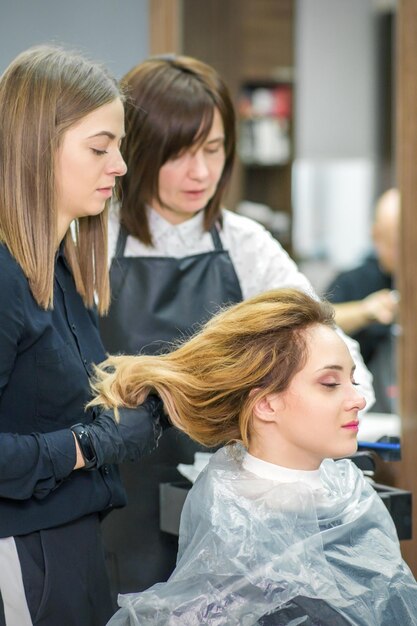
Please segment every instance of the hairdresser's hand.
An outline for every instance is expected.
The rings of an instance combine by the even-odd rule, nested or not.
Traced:
[[[78,450],[81,451],[84,462],[80,466],[90,469],[106,464],[121,463],[125,461],[135,461],[155,449],[164,428],[168,426],[169,422],[163,408],[163,404],[160,398],[156,396],[149,396],[144,403],[136,408],[119,408],[119,422],[116,421],[113,409],[107,410],[99,414],[93,422],[87,425],[74,425],[72,429],[77,438]]]

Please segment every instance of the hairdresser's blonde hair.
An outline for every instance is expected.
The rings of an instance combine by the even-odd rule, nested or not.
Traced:
[[[54,266],[57,244],[57,231],[55,158],[64,134],[71,126],[96,109],[122,96],[115,80],[102,67],[87,60],[81,56],[53,46],[37,46],[22,53],[10,64],[0,79],[0,241],[6,245],[28,279],[32,293],[39,306],[46,309],[53,307]],[[108,307],[110,297],[107,262],[107,211],[100,215],[76,220],[73,234],[68,230],[65,239],[65,254],[74,276],[77,290],[88,307],[93,307],[96,293],[99,303],[99,311],[104,312]]]
[[[139,405],[150,392],[156,391],[162,398],[173,423],[203,445],[212,446],[239,441],[248,446],[251,418],[255,403],[267,394],[285,390],[295,374],[304,365],[307,355],[306,329],[317,324],[333,327],[333,309],[328,303],[317,301],[305,293],[292,289],[279,289],[267,292],[226,309],[211,319],[196,335],[169,354],[158,356],[115,356],[108,359],[98,368],[94,389],[97,395],[92,403],[110,407]]]

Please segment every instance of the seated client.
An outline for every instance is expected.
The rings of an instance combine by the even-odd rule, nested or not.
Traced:
[[[190,491],[182,513],[177,567],[169,580],[143,592],[119,596],[120,609],[110,621],[109,626],[148,625],[220,625],[229,626],[319,624],[323,626],[416,624],[417,585],[401,554],[393,521],[378,494],[348,457],[357,450],[358,414],[366,404],[356,387],[354,364],[346,345],[335,332],[331,306],[294,289],[280,289],[262,294],[220,312],[187,342],[163,356],[110,357],[98,370],[93,403],[107,407],[138,406],[150,392],[159,394],[174,425],[205,446],[224,446],[215,454]]]

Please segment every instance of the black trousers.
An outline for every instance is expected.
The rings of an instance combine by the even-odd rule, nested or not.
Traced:
[[[92,515],[59,527],[35,532],[25,536],[15,537],[27,602],[34,626],[105,626],[113,613],[109,584],[104,561],[100,523],[97,515]],[[4,614],[0,604],[0,626],[5,626]]]

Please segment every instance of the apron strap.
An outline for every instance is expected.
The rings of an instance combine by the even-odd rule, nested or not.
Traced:
[[[219,233],[217,223],[215,223],[210,230],[210,232],[213,242],[215,251],[222,251],[223,247]]]
[[[124,252],[127,240],[129,233],[123,225],[120,225],[115,251],[114,258],[121,258],[124,256]],[[213,241],[214,249],[217,251],[222,251],[223,247],[219,233],[218,229],[217,224],[214,224],[210,230],[210,233]]]

